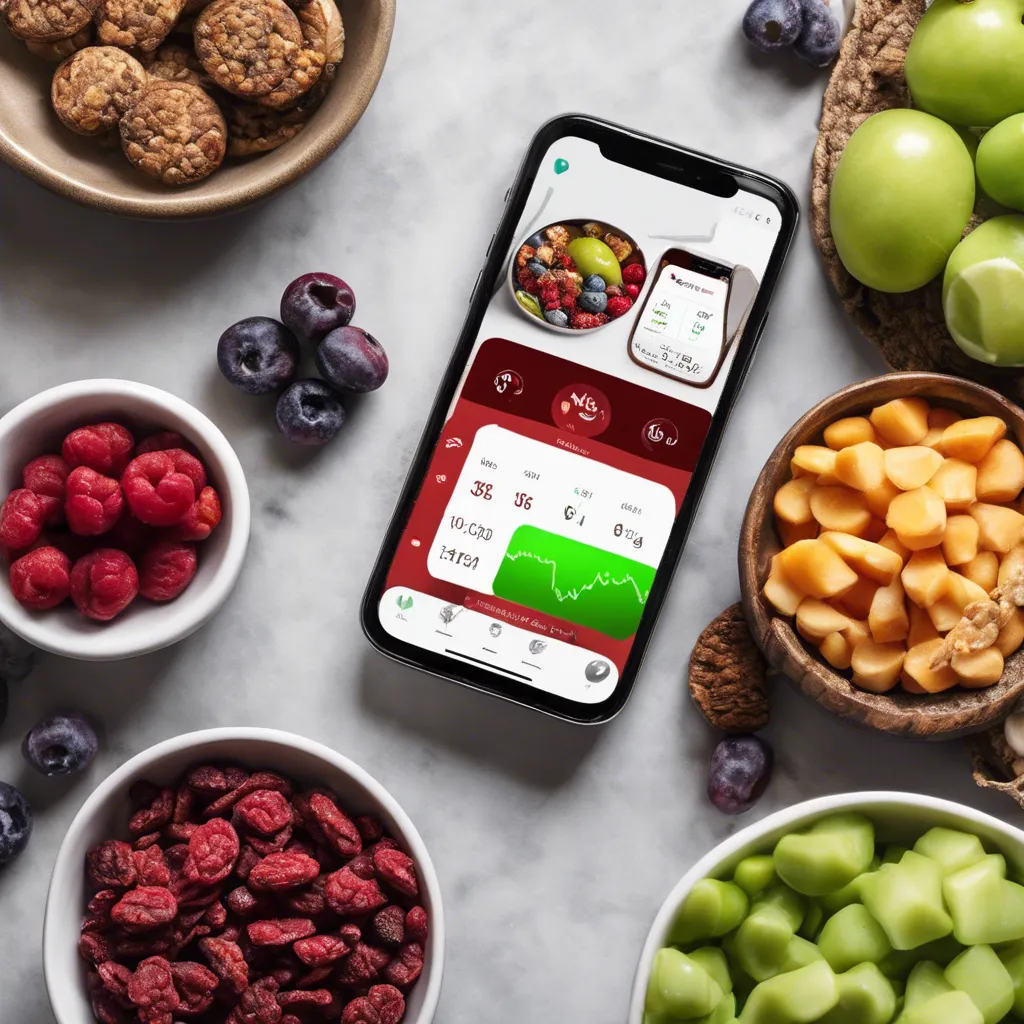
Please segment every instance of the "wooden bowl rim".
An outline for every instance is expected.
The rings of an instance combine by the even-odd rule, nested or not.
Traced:
[[[808,433],[811,423],[824,423],[868,409],[880,388],[901,384],[902,397],[933,396],[945,403],[964,406],[977,412],[980,399],[998,407],[1016,433],[1018,442],[1024,444],[1024,411],[1001,394],[971,380],[934,372],[909,371],[885,374],[849,385],[820,401],[797,420],[766,460],[751,491],[741,528],[738,555],[742,604],[755,638],[772,667],[786,674],[782,663],[788,658],[805,672],[802,680],[790,680],[803,692],[830,711],[866,727],[888,733],[918,739],[947,739],[981,730],[1009,714],[1024,691],[1024,670],[1015,683],[1005,679],[986,690],[966,691],[958,689],[920,699],[920,705],[896,701],[888,694],[876,694],[856,688],[847,678],[834,670],[807,646],[788,619],[771,611],[761,592],[764,582],[757,568],[762,552],[761,534],[764,516],[757,513],[758,498],[771,488],[772,467],[786,465],[798,443],[810,443],[823,427]],[[971,710],[955,706],[956,699],[969,692],[980,699]],[[1007,665],[1024,668],[1024,646],[1007,660]],[[938,388],[957,390],[958,397],[934,394]],[[764,512],[770,511],[770,502],[765,503]]]

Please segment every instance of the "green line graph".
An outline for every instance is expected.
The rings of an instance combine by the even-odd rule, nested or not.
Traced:
[[[636,633],[655,574],[654,568],[616,554],[530,526],[520,526],[513,535],[491,587],[496,596],[601,632],[616,639],[625,639]]]

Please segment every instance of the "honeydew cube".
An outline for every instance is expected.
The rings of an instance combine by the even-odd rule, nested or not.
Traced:
[[[928,432],[928,416],[930,408],[925,400],[917,398],[901,398],[889,402],[874,409],[869,418],[879,436],[890,445],[902,446],[918,444]]]
[[[978,553],[979,528],[977,523],[971,516],[962,514],[948,517],[941,545],[944,558],[948,564],[957,566],[969,563]]]
[[[949,665],[936,669],[932,667],[933,660],[943,647],[942,638],[935,638],[918,644],[908,649],[903,665],[903,673],[907,676],[925,693],[940,693],[957,685],[958,677]]]
[[[862,882],[861,892],[864,905],[882,927],[894,949],[901,950],[911,949],[949,934],[953,929],[953,921],[944,906],[941,868],[930,859],[909,850],[898,864],[884,864]]]
[[[1006,432],[1006,424],[999,418],[992,416],[982,416],[957,421],[945,429],[940,445],[944,455],[971,463],[979,463],[994,445]]]
[[[821,1018],[821,1024],[889,1024],[895,1015],[897,999],[893,985],[873,963],[861,963],[837,977],[838,999],[836,1006]]]
[[[702,967],[680,951],[673,948],[663,948],[656,954],[646,995],[645,1011],[652,1014],[663,1014],[671,1018],[683,1019],[702,1016],[711,1012],[724,998],[724,993],[716,981]]]
[[[779,569],[790,583],[805,594],[822,600],[840,595],[856,584],[858,576],[831,547],[819,539],[799,541],[779,553]]]
[[[965,992],[981,1013],[985,1024],[998,1024],[1014,1005],[1014,983],[1008,971],[990,945],[972,946],[955,958],[945,969],[945,977],[955,989]]]
[[[928,607],[927,611],[937,631],[944,634],[955,627],[962,618],[962,610],[957,603],[946,595]]]
[[[863,442],[877,442],[877,436],[874,428],[866,417],[857,416],[841,418],[824,429],[824,440],[827,446],[837,451],[844,448]]]
[[[923,551],[915,552],[907,562],[902,571],[901,578],[907,596],[919,607],[926,608],[938,601],[946,592],[949,570],[939,549],[933,548]]]
[[[802,916],[794,921],[782,907],[773,904],[756,905],[729,941],[729,954],[743,971],[756,981],[763,981],[778,974],[786,958],[790,943],[795,938]]]
[[[812,522],[814,518],[810,508],[809,499],[811,492],[816,485],[814,477],[804,476],[787,481],[776,491],[773,501],[773,510],[778,519],[793,524],[804,524]]]
[[[947,580],[947,591],[946,595],[959,609],[962,614],[967,605],[979,601],[988,600],[988,592],[966,577],[950,570]]]
[[[796,448],[791,460],[791,466],[794,471],[798,468],[808,474],[815,476],[824,474],[834,475],[837,453],[828,447],[812,445],[803,445]]]
[[[978,651],[955,654],[952,659],[951,666],[963,686],[971,689],[991,686],[998,682],[1002,676],[1004,668],[1004,657],[997,647],[993,646]]]
[[[903,492],[891,502],[886,518],[887,526],[895,531],[901,542],[913,551],[924,550],[941,542],[947,519],[946,507],[940,496],[925,485],[914,490]],[[814,498],[812,491],[812,511]]]
[[[750,903],[745,892],[733,883],[712,879],[703,879],[693,886],[677,913],[670,932],[670,941],[677,945],[687,945],[695,942],[722,936],[736,928],[746,916]],[[693,1015],[710,1011],[704,1010]]]
[[[901,493],[900,489],[886,477],[879,486],[863,493],[871,515],[885,519],[891,501]]]
[[[866,620],[857,620],[851,619],[849,625],[840,632],[849,644],[852,650],[863,643],[871,641],[870,629]]]
[[[969,562],[959,567],[960,573],[989,593],[997,585],[1000,562],[996,553],[989,551],[981,551]]]
[[[791,583],[784,574],[781,568],[779,555],[775,555],[772,559],[769,577],[763,589],[764,596],[780,614],[790,616],[795,615],[798,607],[806,595]]]
[[[1008,502],[1016,499],[1024,487],[1024,454],[1014,441],[1004,438],[997,441],[979,463],[976,489],[978,500],[990,502]]]
[[[943,462],[942,455],[930,448],[920,445],[892,448],[883,453],[885,474],[891,482],[904,491],[913,490],[927,484]]]
[[[908,976],[904,996],[904,1006],[907,1011],[926,1004],[939,996],[954,991],[954,987],[945,976],[943,968],[936,962],[924,958],[912,967]]]
[[[769,887],[777,882],[773,858],[769,853],[745,857],[736,867],[732,880],[752,898],[758,895]]]
[[[954,924],[954,934],[957,940],[967,946],[982,944],[994,945],[1024,939],[1024,887],[1005,879],[1006,867],[1004,857],[997,855],[989,855],[980,861],[945,877],[942,888],[944,897]]]
[[[985,858],[986,854],[979,838],[974,834],[937,826],[930,829],[917,839],[913,848],[915,852],[927,857],[939,864],[945,874],[950,874],[979,862]]]
[[[725,953],[718,946],[706,946],[690,951],[687,955],[702,968],[715,980],[726,995],[730,994],[733,990],[733,982]]]
[[[843,812],[830,815],[815,822],[806,829],[783,836],[777,843],[773,854],[776,873],[793,890],[806,896],[823,896],[847,885],[869,868],[874,854],[874,827],[870,820],[854,812]]]
[[[887,528],[886,533],[882,536],[878,542],[881,546],[885,547],[899,555],[903,564],[909,559],[911,552],[899,539],[895,532]]]
[[[1019,608],[1014,610],[1009,619],[1001,629],[996,641],[993,646],[1006,658],[1015,652],[1024,642],[1024,615]]]
[[[1016,942],[1011,945],[1002,948],[998,954],[1011,977],[1014,987],[1014,1003],[1012,1009],[1013,1016],[1024,1020],[1024,942]]]
[[[839,481],[859,491],[874,490],[881,485],[886,476],[884,458],[885,454],[880,446],[872,441],[864,441],[842,449],[834,455],[834,465],[833,472]]]
[[[1000,559],[997,577],[997,586],[1004,587],[1012,578],[1017,577],[1024,571],[1024,544],[1017,544]]]
[[[872,602],[879,587],[877,582],[861,577],[855,585],[843,594],[842,599],[833,599],[833,603],[842,611],[857,619],[868,619]]]
[[[863,494],[845,486],[816,486],[810,493],[809,502],[812,515],[824,529],[859,535],[867,529],[872,518]]]
[[[797,609],[796,616],[797,628],[802,635],[813,642],[819,642],[827,636],[844,628],[850,621],[849,617],[823,601],[812,598],[805,598]]]
[[[739,1024],[809,1024],[820,1019],[836,1005],[839,997],[836,977],[826,962],[821,960],[802,968],[761,982],[752,991],[739,1017]]]
[[[862,963],[876,964],[891,952],[892,948],[883,929],[862,904],[854,903],[836,912],[825,924],[818,939],[818,948],[834,972],[840,974]]]
[[[902,584],[898,576],[886,587],[879,587],[875,592],[868,616],[868,621],[873,640],[877,643],[882,644],[906,640],[909,632],[909,618]]]
[[[928,485],[944,502],[948,511],[965,511],[977,500],[976,495],[977,467],[961,460],[946,458],[930,480]]]
[[[950,991],[931,1000],[923,1005],[905,1011],[899,1018],[899,1024],[984,1024],[984,1018],[967,993],[959,991]]]
[[[810,522],[802,524],[795,524],[780,520],[776,520],[776,530],[783,547],[788,547],[801,540],[813,539],[817,537],[819,529],[817,522],[812,518]]]
[[[835,531],[826,531],[820,535],[820,540],[832,547],[848,565],[861,575],[886,586],[903,568],[903,559],[890,549],[880,544],[847,534]]]
[[[1009,507],[977,502],[968,509],[971,516],[979,523],[979,548],[1004,553],[1008,552],[1021,541],[1024,530],[1024,516]]]
[[[906,642],[909,651],[920,644],[939,638],[939,635],[925,609],[912,602],[908,602],[908,609],[910,625]]]

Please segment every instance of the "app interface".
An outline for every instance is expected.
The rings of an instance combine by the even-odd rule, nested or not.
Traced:
[[[729,198],[717,197],[609,160],[594,142],[567,136],[545,154],[462,379],[389,571],[377,612],[384,630],[400,640],[581,704],[598,704],[611,698],[627,659],[782,223],[782,212],[766,198],[742,191]]]

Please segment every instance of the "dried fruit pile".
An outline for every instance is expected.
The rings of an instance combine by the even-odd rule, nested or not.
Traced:
[[[202,1024],[298,1024],[313,1016],[353,1024],[398,1024],[405,1012],[405,999],[422,972],[429,915],[418,902],[419,884],[415,864],[372,816],[347,816],[336,796],[324,788],[295,793],[291,781],[272,771],[249,772],[236,766],[201,765],[190,770],[171,788],[140,782],[132,786],[131,842],[111,839],[87,853],[86,874],[92,889],[78,949],[92,967],[87,980],[94,1013],[100,1024],[168,1024],[180,1018]]]
[[[38,0],[2,0],[0,15],[12,33],[40,58],[60,63],[51,82],[51,103],[62,124],[77,134],[106,139],[118,136],[125,156],[140,171],[168,186],[192,185],[213,173],[227,156],[245,157],[275,149],[299,133],[325,97],[344,52],[344,28],[335,0],[310,0],[290,6],[282,0]]]
[[[167,602],[179,596],[193,580],[198,566],[198,543],[208,538],[221,521],[221,502],[192,446],[179,434],[168,431],[153,434],[138,444],[125,426],[104,421],[71,431],[63,441],[61,454],[45,454],[34,459],[23,469],[23,486],[11,491],[0,510],[0,545],[10,562],[9,579],[15,598],[26,607],[39,611],[55,608],[70,597],[82,615],[103,623],[117,617],[139,596],[155,602]]]

